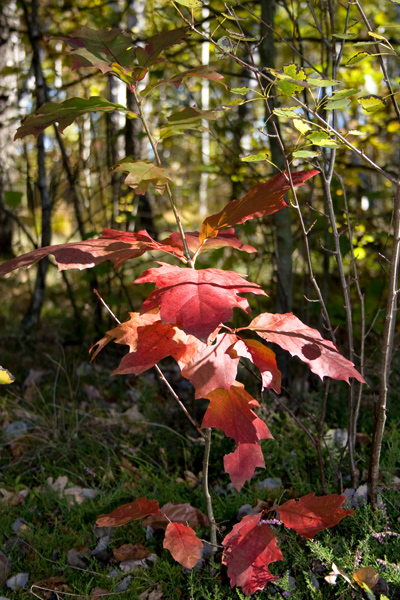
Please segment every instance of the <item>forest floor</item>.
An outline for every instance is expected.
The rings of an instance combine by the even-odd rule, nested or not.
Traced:
[[[231,587],[218,551],[212,564],[203,561],[191,571],[181,567],[162,546],[162,532],[147,529],[137,522],[109,530],[95,528],[96,517],[140,496],[158,500],[161,507],[167,502],[188,503],[206,513],[201,484],[204,447],[197,433],[153,369],[140,377],[108,377],[126,349],[112,344],[90,365],[87,350],[101,335],[90,334],[91,342],[79,342],[70,334],[71,322],[56,326],[48,322],[32,338],[5,329],[1,342],[1,361],[17,378],[11,386],[0,386],[0,596],[10,600],[36,598],[51,600],[74,598],[96,600],[103,595],[119,596],[122,600],[227,599],[245,598],[240,590]],[[359,567],[373,567],[380,578],[373,590],[376,598],[400,598],[400,409],[396,394],[391,397],[382,462],[380,511],[373,513],[366,502],[366,478],[373,412],[373,389],[360,414],[357,460],[361,475],[360,486],[345,507],[355,507],[355,513],[309,541],[288,530],[276,530],[284,560],[270,565],[270,570],[280,578],[253,598],[331,599],[367,597],[351,576]],[[262,442],[267,469],[257,469],[254,478],[237,494],[223,470],[222,456],[232,450],[232,441],[217,430],[213,432],[210,481],[220,541],[243,514],[312,492],[320,496],[321,488],[316,453],[306,434],[275,400],[266,395],[260,401],[260,416],[265,419],[275,439]],[[337,466],[339,462],[344,488],[351,488],[342,434],[346,424],[347,384],[332,385],[326,420],[327,447],[324,453],[328,493],[338,493]],[[288,395],[284,400],[311,431],[316,431],[312,415],[318,415],[323,388],[295,380],[296,398]],[[207,403],[194,399],[190,383],[179,378],[177,368],[167,360],[163,366],[165,375],[199,423]],[[198,536],[207,538],[208,530],[198,529]],[[328,576],[337,567],[337,579]]]

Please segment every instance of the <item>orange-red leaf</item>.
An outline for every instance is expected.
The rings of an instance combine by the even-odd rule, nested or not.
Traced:
[[[277,314],[263,313],[255,318],[246,329],[255,330],[259,336],[270,342],[278,345],[307,364],[313,373],[317,374],[322,380],[325,376],[349,382],[349,377],[354,377],[359,381],[365,383],[364,379],[355,368],[352,362],[343,357],[333,343],[323,338],[318,331],[307,326],[291,313]]]
[[[189,250],[194,253],[198,252],[199,254],[210,250],[219,249],[223,247],[232,247],[238,250],[250,253],[257,252],[256,248],[246,244],[237,238],[233,228],[218,233],[216,237],[207,239],[202,245],[199,238],[199,232],[186,232],[185,237]],[[159,243],[174,246],[182,250],[183,246],[181,236],[176,231]]]
[[[262,389],[271,388],[279,394],[281,391],[281,382],[282,376],[277,366],[275,354],[272,350],[256,340],[247,339],[237,340],[237,342],[229,352],[232,356],[236,355],[248,359],[256,365],[260,371],[262,379]]]
[[[202,427],[212,427],[222,429],[227,436],[232,438],[238,443],[243,443],[252,444],[256,443],[261,439],[268,438],[272,439],[272,436],[266,424],[256,415],[252,409],[259,406],[258,402],[249,394],[246,391],[241,383],[237,382],[227,390],[221,388],[213,391],[205,397],[210,400],[210,402],[202,423]]]
[[[291,188],[288,177],[283,173],[279,173],[267,181],[260,183],[253,187],[249,191],[244,197],[239,200],[233,200],[228,204],[218,213],[207,217],[203,223],[201,228],[199,237],[201,242],[208,238],[212,238],[216,236],[219,230],[243,223],[249,219],[270,215],[287,206],[284,200],[284,196]],[[295,187],[304,184],[306,180],[318,173],[318,170],[310,170],[291,173],[292,182]]]
[[[255,443],[238,443],[237,447],[234,452],[231,453],[224,456],[224,466],[225,472],[229,474],[231,481],[236,489],[239,493],[245,482],[251,480],[254,474],[255,468],[258,467],[265,468],[265,463],[261,445],[257,442]]]
[[[127,232],[121,232],[111,229],[104,229],[102,236],[96,239],[82,241],[44,247],[12,259],[0,265],[0,275],[4,275],[18,268],[31,266],[46,256],[52,254],[57,262],[59,271],[74,269],[84,269],[91,268],[105,261],[109,260],[114,262],[114,266],[117,270],[126,260],[138,257],[151,250],[158,250],[173,254],[184,262],[183,253],[179,248],[156,242],[145,230],[133,233]]]
[[[188,569],[192,569],[201,555],[200,551],[203,547],[203,543],[196,535],[192,528],[179,523],[172,522],[167,525],[163,546],[164,548],[168,549],[175,560]]]
[[[277,580],[268,569],[269,563],[284,559],[277,544],[277,540],[269,525],[261,521],[262,513],[254,515],[245,516],[224,539],[222,543],[224,547],[223,562],[227,567],[231,587],[237,586],[241,588],[247,597],[258,590],[262,590],[269,581]]]
[[[204,342],[222,321],[231,321],[234,307],[240,308],[250,314],[250,308],[247,300],[238,294],[250,293],[266,295],[259,285],[247,281],[235,272],[212,269],[197,270],[177,267],[160,262],[161,267],[148,269],[142,276],[136,279],[134,283],[154,282],[159,289],[154,290],[143,304],[142,313],[160,305],[161,320],[165,323],[171,323],[183,329],[187,334],[191,334]]]
[[[196,391],[195,397],[200,398],[204,397],[210,392],[218,388],[229,389],[235,380],[236,377],[239,358],[232,357],[225,351],[237,341],[237,337],[234,334],[218,334],[215,343],[209,346],[203,344],[193,357],[181,371],[182,376],[190,380],[194,386]]]
[[[314,492],[302,497],[298,500],[289,500],[277,509],[281,520],[287,527],[291,528],[304,537],[311,538],[320,531],[336,525],[346,516],[355,512],[339,508],[346,500],[345,496],[333,494],[317,498]]]
[[[97,518],[96,523],[99,527],[114,527],[123,525],[135,520],[138,520],[152,514],[158,514],[160,513],[158,500],[150,500],[145,497],[140,497],[130,503],[121,506],[117,508],[109,514],[101,515]]]

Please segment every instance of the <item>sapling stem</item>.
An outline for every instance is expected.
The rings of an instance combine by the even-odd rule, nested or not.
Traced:
[[[215,546],[217,542],[216,537],[216,525],[213,511],[211,495],[208,486],[208,480],[209,458],[211,443],[211,430],[208,429],[205,438],[205,448],[203,460],[203,491],[206,502],[207,509],[207,513],[210,523],[210,535],[212,547],[211,555],[215,554]],[[167,182],[166,189],[182,241],[184,253],[185,254],[188,266],[194,269],[194,262],[190,254],[187,244],[184,232],[177,209],[169,184]],[[148,125],[142,106],[143,100],[139,98],[136,88],[132,88],[133,93],[138,107],[139,115],[149,141],[153,150],[158,166],[163,166],[153,137]],[[200,432],[200,428],[197,425],[196,427]]]
[[[174,215],[180,235],[182,240],[184,253],[188,264],[190,267],[194,268],[194,266],[187,244],[183,228],[172,193],[171,189],[168,183],[166,183],[166,189]],[[137,91],[134,87],[131,88],[138,107],[139,115],[149,141],[154,153],[156,161],[159,167],[162,167],[162,163],[153,137],[148,125],[142,106],[143,100],[139,98]]]
[[[213,512],[212,500],[209,488],[208,478],[209,468],[209,464],[211,445],[212,431],[210,427],[205,430],[205,448],[203,458],[203,492],[206,503],[207,513],[210,523],[211,559],[216,552],[217,544],[217,538],[216,534],[217,530],[215,519]]]
[[[169,390],[174,398],[177,402],[191,423],[197,430],[201,437],[204,438],[204,435],[199,426],[187,410],[183,403],[178,396],[162,372],[159,366],[156,363],[155,367],[161,380],[162,380]],[[117,323],[122,324],[95,288],[93,291],[99,299],[102,304]]]

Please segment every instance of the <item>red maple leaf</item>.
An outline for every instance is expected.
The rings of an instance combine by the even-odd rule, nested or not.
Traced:
[[[179,248],[157,242],[144,230],[134,233],[117,231],[110,229],[104,229],[102,236],[95,239],[50,246],[36,249],[30,252],[7,261],[0,266],[0,275],[4,275],[18,268],[31,266],[46,256],[52,254],[57,262],[59,271],[74,269],[84,269],[91,268],[107,260],[114,261],[114,266],[117,270],[126,260],[138,257],[151,250],[160,250],[176,256],[185,263],[182,251]]]
[[[277,580],[268,569],[269,563],[284,559],[277,544],[277,540],[269,525],[261,521],[262,513],[254,515],[245,516],[224,539],[222,543],[225,548],[222,561],[227,567],[231,587],[239,586],[247,597],[258,590],[262,590],[269,581]]]
[[[299,534],[307,538],[311,538],[320,531],[336,525],[346,516],[355,512],[339,508],[346,500],[345,496],[333,494],[317,498],[314,492],[302,497],[298,500],[290,500],[277,508],[281,521],[288,527],[293,529]]]
[[[237,370],[239,358],[233,357],[226,353],[227,349],[238,340],[235,335],[225,333],[217,335],[215,343],[209,346],[203,344],[192,358],[181,371],[182,376],[190,380],[194,386],[196,391],[195,398],[203,398],[210,392],[218,388],[229,389],[236,379]]]
[[[123,505],[117,508],[109,514],[101,515],[97,518],[96,523],[99,527],[114,527],[123,525],[135,520],[141,519],[151,514],[160,514],[159,505],[158,500],[150,500],[145,497],[141,497],[131,502]]]
[[[187,333],[205,341],[221,322],[231,321],[234,306],[240,308],[250,314],[250,308],[247,300],[237,294],[250,293],[266,295],[259,285],[247,281],[235,272],[216,269],[195,270],[186,268],[184,269],[159,262],[162,267],[149,269],[133,283],[154,282],[159,289],[154,290],[143,304],[142,313],[160,305],[160,315],[163,322],[175,324]]]
[[[203,547],[203,543],[196,535],[192,528],[179,523],[172,522],[167,525],[163,546],[170,551],[174,559],[188,569],[192,569],[201,555],[200,551]]]
[[[202,243],[207,238],[212,238],[216,236],[219,230],[241,224],[250,219],[272,214],[287,206],[284,200],[284,196],[291,188],[288,177],[283,173],[279,173],[266,182],[262,182],[251,188],[247,194],[239,200],[234,200],[229,203],[218,213],[210,216],[206,218],[201,227],[199,238]],[[304,184],[306,180],[318,173],[318,170],[311,170],[291,173],[292,182],[295,187]]]
[[[250,481],[253,476],[256,467],[265,468],[265,463],[261,445],[258,443],[238,443],[235,451],[229,454],[225,455],[223,460],[225,472],[229,474],[231,481],[238,492],[240,491],[246,481]]]
[[[323,338],[318,331],[307,326],[291,313],[279,314],[262,313],[253,320],[246,329],[255,330],[259,336],[270,342],[278,345],[307,364],[313,373],[317,374],[322,379],[326,376],[339,380],[349,381],[349,377],[353,377],[365,384],[364,379],[355,368],[352,362],[343,357],[333,343]]]
[[[241,339],[227,352],[232,356],[236,355],[248,359],[259,368],[262,379],[262,389],[270,389],[271,388],[279,394],[281,391],[281,382],[282,376],[277,366],[276,361],[275,354],[272,350],[256,340],[246,339]]]
[[[221,388],[213,391],[205,396],[210,402],[202,422],[202,427],[212,427],[222,429],[227,436],[232,438],[238,443],[243,443],[252,444],[257,442],[261,439],[269,438],[274,439],[266,424],[256,415],[252,409],[260,405],[250,394],[248,394],[241,383],[236,382],[227,390]]]
[[[114,339],[115,343],[129,345],[130,352],[124,356],[119,365],[111,374],[131,374],[138,375],[154,366],[159,361],[168,356],[173,356],[182,369],[192,358],[199,348],[207,346],[193,336],[185,334],[182,330],[170,324],[165,324],[161,322],[158,308],[142,315],[138,313],[130,313],[130,319],[111,330],[91,348],[89,352],[96,348],[92,356],[91,361],[95,358],[100,351],[110,342]]]
[[[218,249],[224,247],[232,247],[238,250],[243,251],[248,253],[257,252],[256,248],[246,244],[237,238],[233,228],[218,233],[216,237],[207,239],[202,245],[199,238],[199,232],[186,232],[185,237],[188,247],[191,252],[200,254],[209,250]],[[161,244],[169,244],[178,248],[182,249],[183,247],[181,236],[176,231],[168,237],[162,240]]]

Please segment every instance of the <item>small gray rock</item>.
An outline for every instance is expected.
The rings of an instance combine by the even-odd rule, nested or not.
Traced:
[[[254,512],[252,506],[249,504],[243,504],[239,509],[237,515],[237,521],[241,521],[244,516],[250,515],[254,515]]]
[[[132,576],[128,575],[116,586],[115,591],[118,592],[124,592],[127,590],[129,583],[132,578]]]
[[[281,488],[282,486],[282,480],[279,478],[267,478],[257,484],[260,489],[268,488],[266,489],[274,489]]]
[[[73,548],[68,551],[67,556],[67,561],[69,565],[73,567],[77,567],[82,569],[86,569],[88,565],[89,561],[88,557],[83,553]]]
[[[7,587],[14,591],[25,586],[27,583],[29,579],[29,574],[27,573],[18,573],[18,574],[8,579],[6,583]]]

